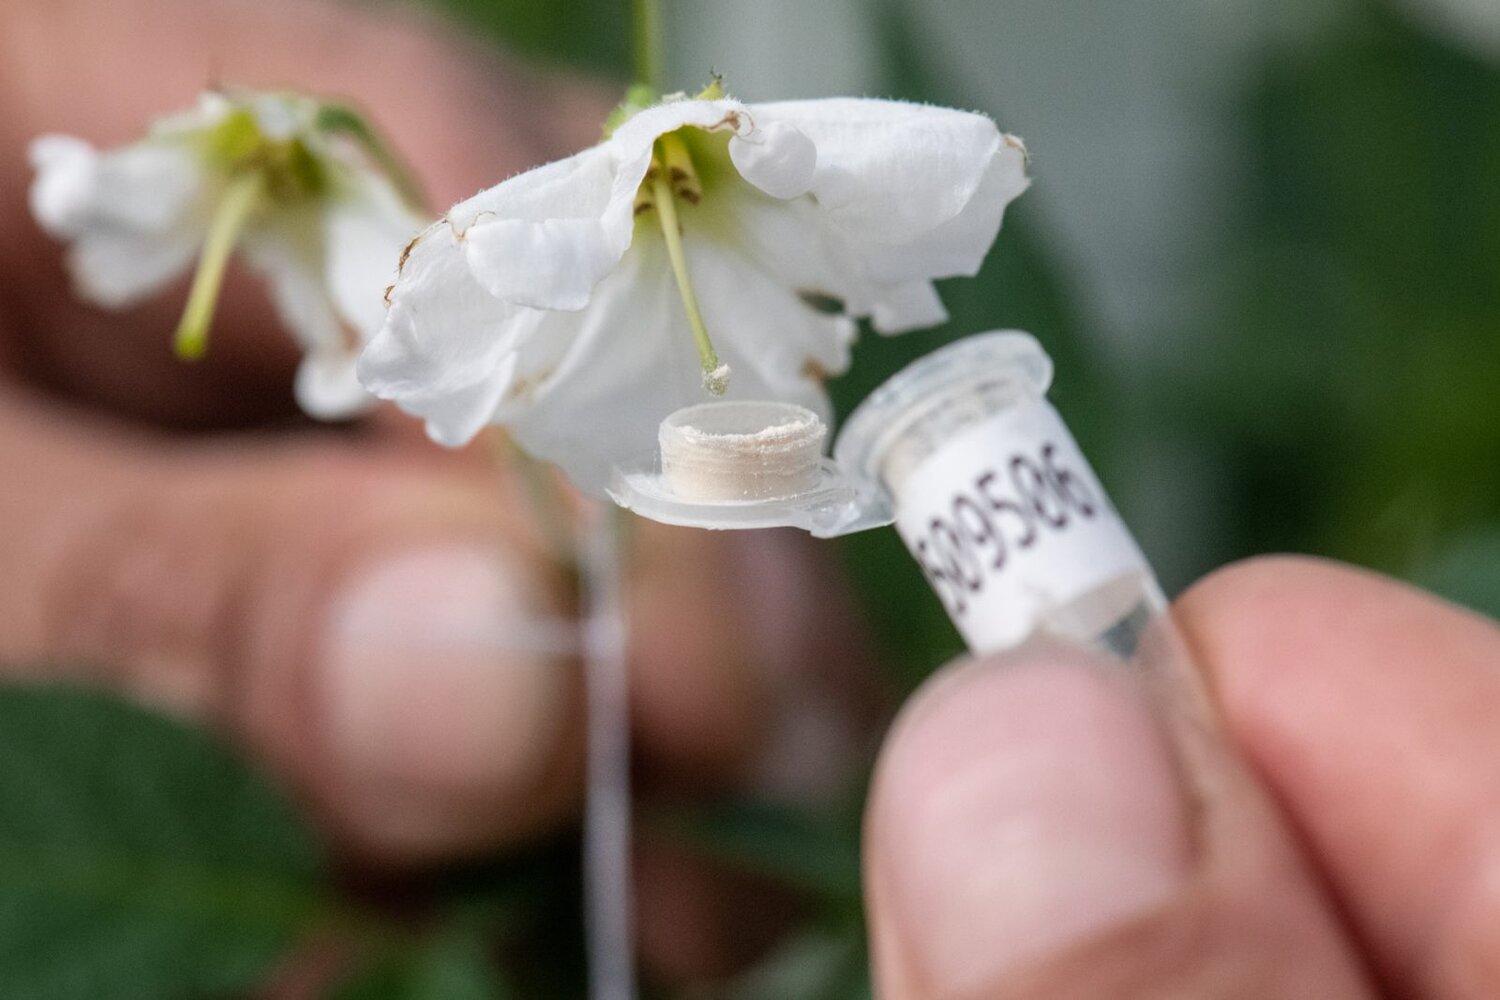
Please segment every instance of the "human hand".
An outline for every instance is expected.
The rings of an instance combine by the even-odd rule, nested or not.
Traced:
[[[887,742],[867,816],[866,874],[879,993],[889,1000],[1040,998],[1344,998],[1400,996],[1453,1000],[1500,996],[1500,725],[1500,632],[1493,623],[1371,574],[1311,560],[1276,558],[1234,566],[1200,583],[1177,603],[1173,615],[1222,715],[1222,734],[1148,694],[1145,680],[1074,653],[1033,652],[953,667],[917,696]]]

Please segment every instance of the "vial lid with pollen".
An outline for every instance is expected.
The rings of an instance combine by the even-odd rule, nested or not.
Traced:
[[[891,522],[891,513],[875,498],[867,496],[824,455],[828,427],[818,415],[807,408],[784,402],[721,400],[690,406],[672,413],[659,425],[657,453],[615,470],[608,493],[619,505],[664,523],[714,529],[792,526],[825,538]]]
[[[660,424],[658,437],[662,478],[679,498],[702,501],[772,501],[807,492],[818,484],[826,427],[815,413],[799,406],[784,403],[727,401],[687,407],[671,414]]]

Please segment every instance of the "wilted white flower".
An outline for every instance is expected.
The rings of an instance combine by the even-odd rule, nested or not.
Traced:
[[[158,120],[142,141],[104,152],[75,137],[45,134],[32,142],[29,156],[37,173],[31,192],[32,213],[47,232],[71,243],[67,260],[77,294],[94,304],[114,309],[138,302],[181,274],[198,254],[197,274],[177,336],[178,353],[190,358],[203,353],[225,266],[235,249],[267,279],[278,312],[305,352],[295,385],[298,403],[312,416],[331,419],[356,413],[372,401],[353,376],[358,351],[384,322],[383,292],[394,276],[401,246],[425,223],[393,178],[399,173],[365,125],[350,110],[290,94],[217,91],[202,95],[195,109]]]
[[[560,464],[586,491],[602,492],[612,463],[650,450],[663,416],[713,390],[735,397],[787,400],[827,413],[822,379],[847,367],[856,318],[869,317],[877,331],[892,333],[938,324],[946,317],[931,280],[975,273],[997,232],[1005,205],[1026,187],[1024,147],[980,114],[883,100],[835,99],[749,105],[710,93],[635,110],[599,146],[514,177],[459,204],[407,247],[384,326],[360,360],[360,377],[373,392],[426,419],[430,436],[443,444],[461,445],[488,423],[505,424],[528,451]]]

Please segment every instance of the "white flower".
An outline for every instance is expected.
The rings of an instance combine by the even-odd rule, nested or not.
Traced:
[[[294,386],[299,404],[311,415],[329,420],[354,414],[372,402],[353,376],[358,351],[384,322],[383,291],[394,278],[400,248],[424,223],[376,161],[382,150],[350,112],[290,94],[209,92],[190,111],[160,119],[141,142],[102,152],[79,138],[45,134],[31,143],[30,158],[37,173],[31,192],[32,213],[47,232],[71,243],[67,259],[77,294],[105,308],[122,308],[145,298],[182,273],[201,254],[197,276],[178,335],[179,352],[189,357],[202,353],[225,263],[235,248],[267,279],[279,315],[305,352]]]
[[[360,359],[365,386],[427,420],[428,434],[441,443],[458,446],[490,422],[505,424],[528,451],[560,464],[586,491],[602,492],[612,463],[650,451],[660,419],[729,379],[729,396],[793,401],[828,414],[822,379],[846,368],[858,316],[886,334],[934,325],[947,318],[931,280],[975,273],[997,232],[1005,205],[1026,187],[1024,148],[983,115],[892,101],[837,99],[747,105],[731,99],[669,99],[632,115],[598,146],[519,175],[458,205],[408,247],[384,327]]]

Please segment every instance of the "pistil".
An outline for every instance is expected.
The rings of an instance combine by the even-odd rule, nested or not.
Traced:
[[[687,269],[676,205],[677,196],[695,204],[702,193],[687,149],[680,137],[668,134],[657,140],[657,153],[648,176],[651,194],[651,206],[656,209],[677,287],[700,358],[704,388],[714,395],[722,395],[728,389],[729,366],[721,364],[706,328]]]
[[[195,360],[202,357],[206,351],[208,336],[229,258],[247,220],[258,205],[265,190],[265,179],[261,170],[249,170],[232,180],[215,210],[202,249],[187,303],[175,334],[175,352],[183,360]]]

